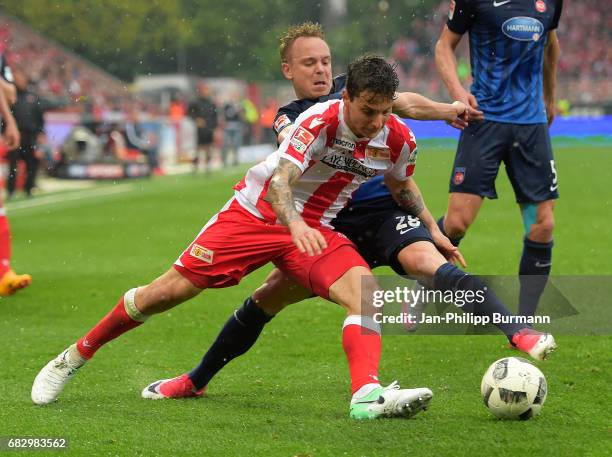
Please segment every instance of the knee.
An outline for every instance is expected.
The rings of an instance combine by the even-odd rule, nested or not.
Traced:
[[[445,216],[444,223],[444,227],[446,234],[450,238],[460,238],[464,236],[472,222],[460,212],[450,212]]]
[[[400,251],[398,258],[405,272],[410,275],[415,277],[424,283],[428,283],[440,266],[447,262],[445,258],[432,243],[425,241],[411,244]]]
[[[253,294],[252,297],[258,307],[271,316],[275,315],[287,306],[305,299],[312,296],[312,292],[304,288],[286,276],[278,270],[274,270],[268,277],[263,285],[258,288]]]
[[[167,285],[156,284],[152,283],[138,288],[135,299],[136,308],[145,315],[148,315],[160,313],[170,309],[177,304],[173,289]]]
[[[183,278],[180,280],[169,280],[166,276],[162,276],[151,283],[145,286],[138,288],[135,298],[135,305],[137,309],[145,315],[157,314],[166,311],[198,294],[200,291],[187,280]]]
[[[345,309],[349,315],[373,315],[374,311],[372,305],[374,301],[375,291],[380,289],[377,282],[369,270],[363,267],[354,267],[341,278],[332,285],[329,290],[331,300],[337,303]]]
[[[531,227],[529,235],[529,239],[539,242],[547,242],[552,241],[555,222],[554,221],[554,216],[552,212],[539,216],[536,221]]]

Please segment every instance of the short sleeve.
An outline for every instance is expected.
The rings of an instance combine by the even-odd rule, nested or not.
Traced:
[[[281,131],[293,124],[301,112],[300,108],[299,108],[295,102],[293,102],[280,108],[276,114],[273,126],[273,131],[277,137]]]
[[[392,167],[388,170],[387,174],[390,174],[394,178],[400,181],[406,181],[413,175],[416,163],[417,151],[416,147],[412,149],[409,143],[405,143],[400,154],[399,155],[397,160]]]
[[[454,33],[462,35],[469,30],[471,23],[471,13],[468,0],[450,0],[449,13],[447,23],[448,28]]]
[[[313,115],[305,118],[295,125],[290,133],[279,147],[280,157],[289,160],[299,167],[302,171],[306,170],[315,152],[321,145],[325,146],[324,139],[325,135],[324,130],[324,124],[317,115]]]
[[[554,15],[550,25],[549,30],[553,30],[558,28],[558,24],[560,19],[561,14],[563,5],[563,1],[561,0],[557,0],[555,7]]]

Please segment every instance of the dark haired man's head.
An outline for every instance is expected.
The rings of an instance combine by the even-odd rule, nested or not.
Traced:
[[[394,66],[387,62],[383,57],[372,55],[365,55],[350,63],[348,67],[346,89],[351,100],[358,96],[363,92],[367,91],[376,97],[380,97],[387,100],[393,100],[394,96],[399,84],[399,79],[395,70]]]
[[[362,138],[373,138],[381,131],[391,114],[393,101],[399,81],[393,66],[380,57],[374,56],[364,56],[349,64],[346,88],[343,93],[344,109],[344,119],[347,125],[356,136]]]

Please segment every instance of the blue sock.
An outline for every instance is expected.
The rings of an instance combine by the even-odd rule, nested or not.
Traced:
[[[530,316],[535,315],[539,300],[548,280],[552,263],[552,252],[553,242],[545,243],[541,243],[530,240],[525,236],[524,245],[519,270],[520,285],[519,304],[519,315]]]
[[[484,299],[481,304],[476,301],[470,303],[466,303],[461,309],[465,312],[474,313],[475,315],[492,317],[493,313],[498,313],[502,316],[514,316],[489,288],[477,277],[467,273],[461,270],[449,263],[445,263],[439,267],[434,276],[434,288],[443,291],[448,290],[457,291],[455,290],[474,291],[484,291]],[[513,335],[520,330],[529,326],[524,324],[512,323],[501,323],[495,324],[508,338],[510,342]]]
[[[440,230],[444,235],[448,237],[452,244],[456,247],[458,247],[460,243],[463,238],[463,236],[455,238],[453,238],[449,237],[444,228],[444,216],[442,216],[442,217],[438,219],[437,224]]]
[[[257,340],[265,324],[271,320],[273,316],[269,316],[249,297],[245,301],[241,308],[235,311],[226,323],[214,342],[198,366],[188,373],[190,379],[198,390],[206,386],[215,375],[230,361],[248,351]]]

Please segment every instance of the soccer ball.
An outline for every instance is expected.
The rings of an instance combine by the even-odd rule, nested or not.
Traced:
[[[508,357],[496,361],[489,367],[483,377],[481,385],[481,393],[485,404],[492,414],[497,417],[503,419],[526,420],[537,415],[540,411],[546,399],[547,393],[547,382],[542,372],[526,359],[517,357]]]

